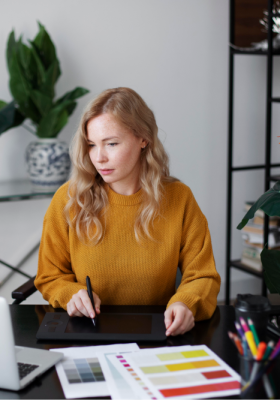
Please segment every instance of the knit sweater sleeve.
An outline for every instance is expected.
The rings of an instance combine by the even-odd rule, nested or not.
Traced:
[[[68,184],[66,183],[57,191],[53,198],[44,218],[43,227],[38,260],[38,269],[36,278],[34,283],[36,287],[42,294],[44,299],[46,300],[55,308],[61,307],[65,309],[72,296],[81,289],[86,289],[86,285],[82,285],[76,281],[76,277],[71,267],[71,260],[69,244],[69,227],[64,215],[64,206],[66,205]]]
[[[217,304],[217,296],[219,292],[221,280],[219,275],[216,270],[212,247],[210,234],[207,221],[200,209],[190,189],[187,187],[188,192],[187,194],[184,218],[183,222],[179,262],[179,267],[182,273],[182,279],[176,293],[170,300],[167,307],[173,303],[179,301],[184,303],[192,312],[196,321],[210,318],[214,312]]]

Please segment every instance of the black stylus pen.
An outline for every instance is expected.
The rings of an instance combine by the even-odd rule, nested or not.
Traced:
[[[91,284],[89,276],[87,276],[86,279],[87,289],[88,295],[91,301],[95,314],[96,316],[95,306],[93,297],[92,292]],[[96,325],[95,318],[92,318],[92,323],[93,321],[94,327]]]

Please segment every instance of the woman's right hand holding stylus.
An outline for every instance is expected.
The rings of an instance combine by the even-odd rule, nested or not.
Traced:
[[[87,290],[83,289],[81,289],[76,293],[72,296],[71,300],[67,303],[67,311],[69,315],[70,316],[81,317],[85,316],[91,318],[95,318],[96,314],[100,314],[100,309],[101,301],[97,294],[93,292],[92,292],[94,300],[95,308],[95,310],[94,310],[87,292]]]

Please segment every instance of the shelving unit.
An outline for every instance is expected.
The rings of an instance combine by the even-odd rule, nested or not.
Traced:
[[[231,260],[232,204],[232,189],[233,173],[237,171],[254,170],[261,169],[265,171],[264,188],[264,192],[270,188],[270,182],[280,180],[280,176],[271,176],[271,168],[280,167],[280,164],[271,164],[271,131],[272,103],[280,102],[280,98],[272,98],[272,84],[273,56],[280,56],[280,49],[275,50],[272,46],[273,33],[272,32],[272,18],[280,15],[272,13],[273,7],[273,0],[268,0],[268,32],[267,36],[268,42],[268,51],[246,51],[236,50],[229,46],[229,102],[228,125],[228,175],[227,198],[227,226],[226,249],[226,305],[230,304],[230,295],[231,269],[234,268],[262,279],[262,295],[266,295],[267,291],[262,272],[259,272],[241,263],[241,260]],[[266,126],[265,135],[266,139],[265,150],[265,164],[234,167],[233,164],[233,114],[234,102],[233,95],[234,73],[234,56],[237,55],[261,55],[267,57],[267,68],[266,77],[267,81],[266,102]],[[230,0],[230,43],[235,44],[235,34],[234,30],[235,20],[235,0]],[[264,243],[267,243],[269,230],[268,228],[269,222],[269,218],[265,215],[264,230]]]

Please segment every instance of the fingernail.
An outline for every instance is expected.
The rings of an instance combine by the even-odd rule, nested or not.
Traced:
[[[170,331],[167,331],[166,334],[166,336],[169,336],[170,335]]]
[[[90,315],[91,318],[94,318],[94,314],[92,312]]]

